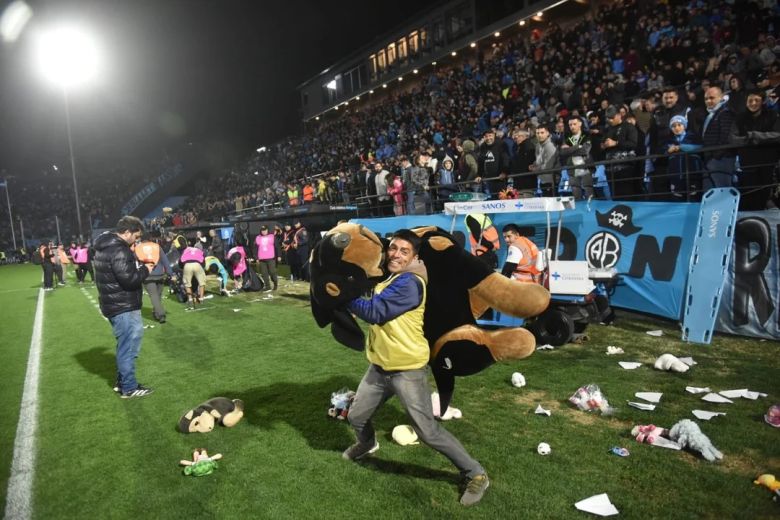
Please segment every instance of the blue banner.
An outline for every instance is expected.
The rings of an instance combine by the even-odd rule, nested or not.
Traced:
[[[673,203],[593,201],[589,204],[581,203],[574,209],[564,211],[558,255],[558,260],[585,260],[594,268],[615,268],[622,276],[623,283],[617,287],[611,301],[614,306],[650,313],[676,320],[680,319],[685,285],[699,211],[699,203]],[[434,215],[355,220],[381,235],[388,235],[398,229],[426,225],[438,226],[450,231],[469,249],[471,241],[469,237],[474,228],[466,225],[467,215],[448,216],[439,214]],[[506,253],[506,246],[501,238],[501,230],[505,224],[514,223],[521,227],[522,233],[532,239],[540,248],[544,246],[547,227],[547,213],[506,213],[488,214],[488,223],[474,218],[483,225],[484,238],[498,237],[497,267],[502,266]],[[550,214],[552,222],[551,248],[555,243],[558,213],[554,212]]]
[[[780,338],[780,278],[778,274],[780,267],[780,212],[771,210],[760,212],[742,212],[738,214],[734,240],[726,282],[724,287],[715,330],[734,334],[753,336],[776,340]]]

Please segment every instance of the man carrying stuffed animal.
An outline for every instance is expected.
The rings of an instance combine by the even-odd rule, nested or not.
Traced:
[[[424,266],[417,258],[421,239],[410,230],[399,230],[392,236],[387,253],[387,269],[392,276],[377,285],[371,299],[357,298],[349,303],[348,310],[370,324],[366,352],[370,365],[359,386],[348,416],[349,421],[356,433],[357,442],[343,453],[343,458],[355,461],[377,451],[379,447],[371,419],[379,407],[393,395],[397,396],[406,410],[415,431],[421,440],[450,459],[467,480],[465,490],[459,502],[467,507],[478,503],[489,485],[489,480],[482,466],[468,454],[459,441],[435,420],[431,404],[427,365],[430,354],[428,342],[423,335],[423,317],[426,301],[426,275]]]

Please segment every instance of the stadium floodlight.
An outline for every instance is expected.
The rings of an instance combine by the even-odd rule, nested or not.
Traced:
[[[87,32],[75,26],[65,25],[42,31],[37,35],[36,44],[37,63],[41,74],[51,82],[65,89],[70,89],[81,84],[87,83],[95,79],[100,68],[100,54],[95,39]]]
[[[52,166],[54,170],[55,171],[59,171],[59,170],[56,164],[54,165],[52,165]]]
[[[455,57],[457,54],[457,52],[456,51],[452,51],[451,54],[451,56]]]
[[[267,151],[267,147],[263,146],[260,147],[256,149],[258,150],[255,150],[259,153],[262,153],[266,151]]]
[[[536,16],[541,18],[543,15],[543,11],[540,11],[536,13]]]
[[[316,115],[315,120],[319,121],[320,117],[318,115],[317,117]]]
[[[520,26],[524,26],[526,23],[526,21],[525,20],[521,20],[519,23]]]
[[[494,32],[494,37],[498,38],[499,36],[500,38],[500,33],[501,32],[498,31]]]
[[[360,99],[360,96],[356,96],[355,99],[357,101],[361,100]]]
[[[418,74],[419,70],[418,72],[418,69],[414,69],[413,72],[414,74]]]
[[[437,64],[436,60],[435,62],[434,60],[432,63],[433,66],[436,66]]]
[[[330,89],[331,90],[337,90],[337,84],[335,79],[326,84],[326,88]]]
[[[476,47],[476,43],[474,42],[473,41],[470,45],[471,48],[475,48]]]
[[[69,92],[75,87],[94,81],[98,74],[101,62],[101,56],[95,40],[88,32],[74,25],[60,25],[44,30],[37,34],[35,45],[38,69],[42,76],[62,89],[65,111],[67,133],[79,236],[83,240],[83,233],[72,138],[69,103],[68,98]]]
[[[398,80],[399,82],[403,80],[403,77],[401,76],[397,78],[399,79]]]
[[[387,88],[387,84],[386,83],[382,85],[383,88]]]

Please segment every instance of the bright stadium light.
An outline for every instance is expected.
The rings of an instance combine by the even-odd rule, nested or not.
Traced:
[[[337,84],[335,79],[326,84],[326,88],[330,89],[331,90],[336,90],[337,88]]]
[[[315,120],[319,121],[321,119],[319,118],[321,117],[317,116],[316,115]]]
[[[89,33],[73,25],[61,25],[44,30],[37,34],[35,45],[38,69],[42,76],[62,89],[65,111],[67,133],[79,236],[81,240],[84,236],[82,227],[81,214],[76,176],[76,168],[73,147],[68,96],[73,88],[94,81],[98,74],[101,64],[101,56],[95,40]]]
[[[398,80],[399,82],[403,80],[403,77],[398,77]]]
[[[536,16],[541,18],[543,15],[543,11],[538,11],[540,12],[537,12]]]
[[[418,72],[418,69],[414,69],[413,72],[414,74],[418,74],[419,70]]]
[[[521,27],[525,25],[526,23],[526,21],[525,20],[521,20],[519,23],[519,24]]]
[[[373,94],[374,92],[374,90],[371,90],[370,89],[369,94]]]
[[[387,84],[383,84],[382,86],[383,88],[387,88]]]
[[[457,54],[457,52],[456,51],[452,51],[451,54],[451,56],[455,57]]]
[[[361,100],[360,99],[360,96],[356,96],[355,99],[357,101]]]
[[[475,48],[476,47],[476,43],[474,42],[473,41],[470,45],[471,48]]]
[[[81,84],[87,83],[95,79],[99,70],[101,60],[99,50],[95,40],[90,34],[75,26],[60,26],[39,33],[36,41],[37,61],[40,73],[51,82],[63,88],[70,89]]]
[[[501,32],[498,31],[494,32],[494,37],[498,38],[499,36],[500,38],[500,33]]]
[[[432,63],[433,66],[436,66],[437,64],[436,60],[435,62],[434,60]]]

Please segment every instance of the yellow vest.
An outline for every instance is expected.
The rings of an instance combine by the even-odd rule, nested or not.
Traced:
[[[425,281],[415,274],[422,283],[423,293],[420,305],[381,325],[377,324],[369,326],[366,352],[369,362],[389,371],[409,370],[421,368],[429,362],[430,350],[427,340],[423,337],[423,316],[427,298]],[[399,274],[395,274],[376,286],[375,294],[379,294],[392,283]]]

